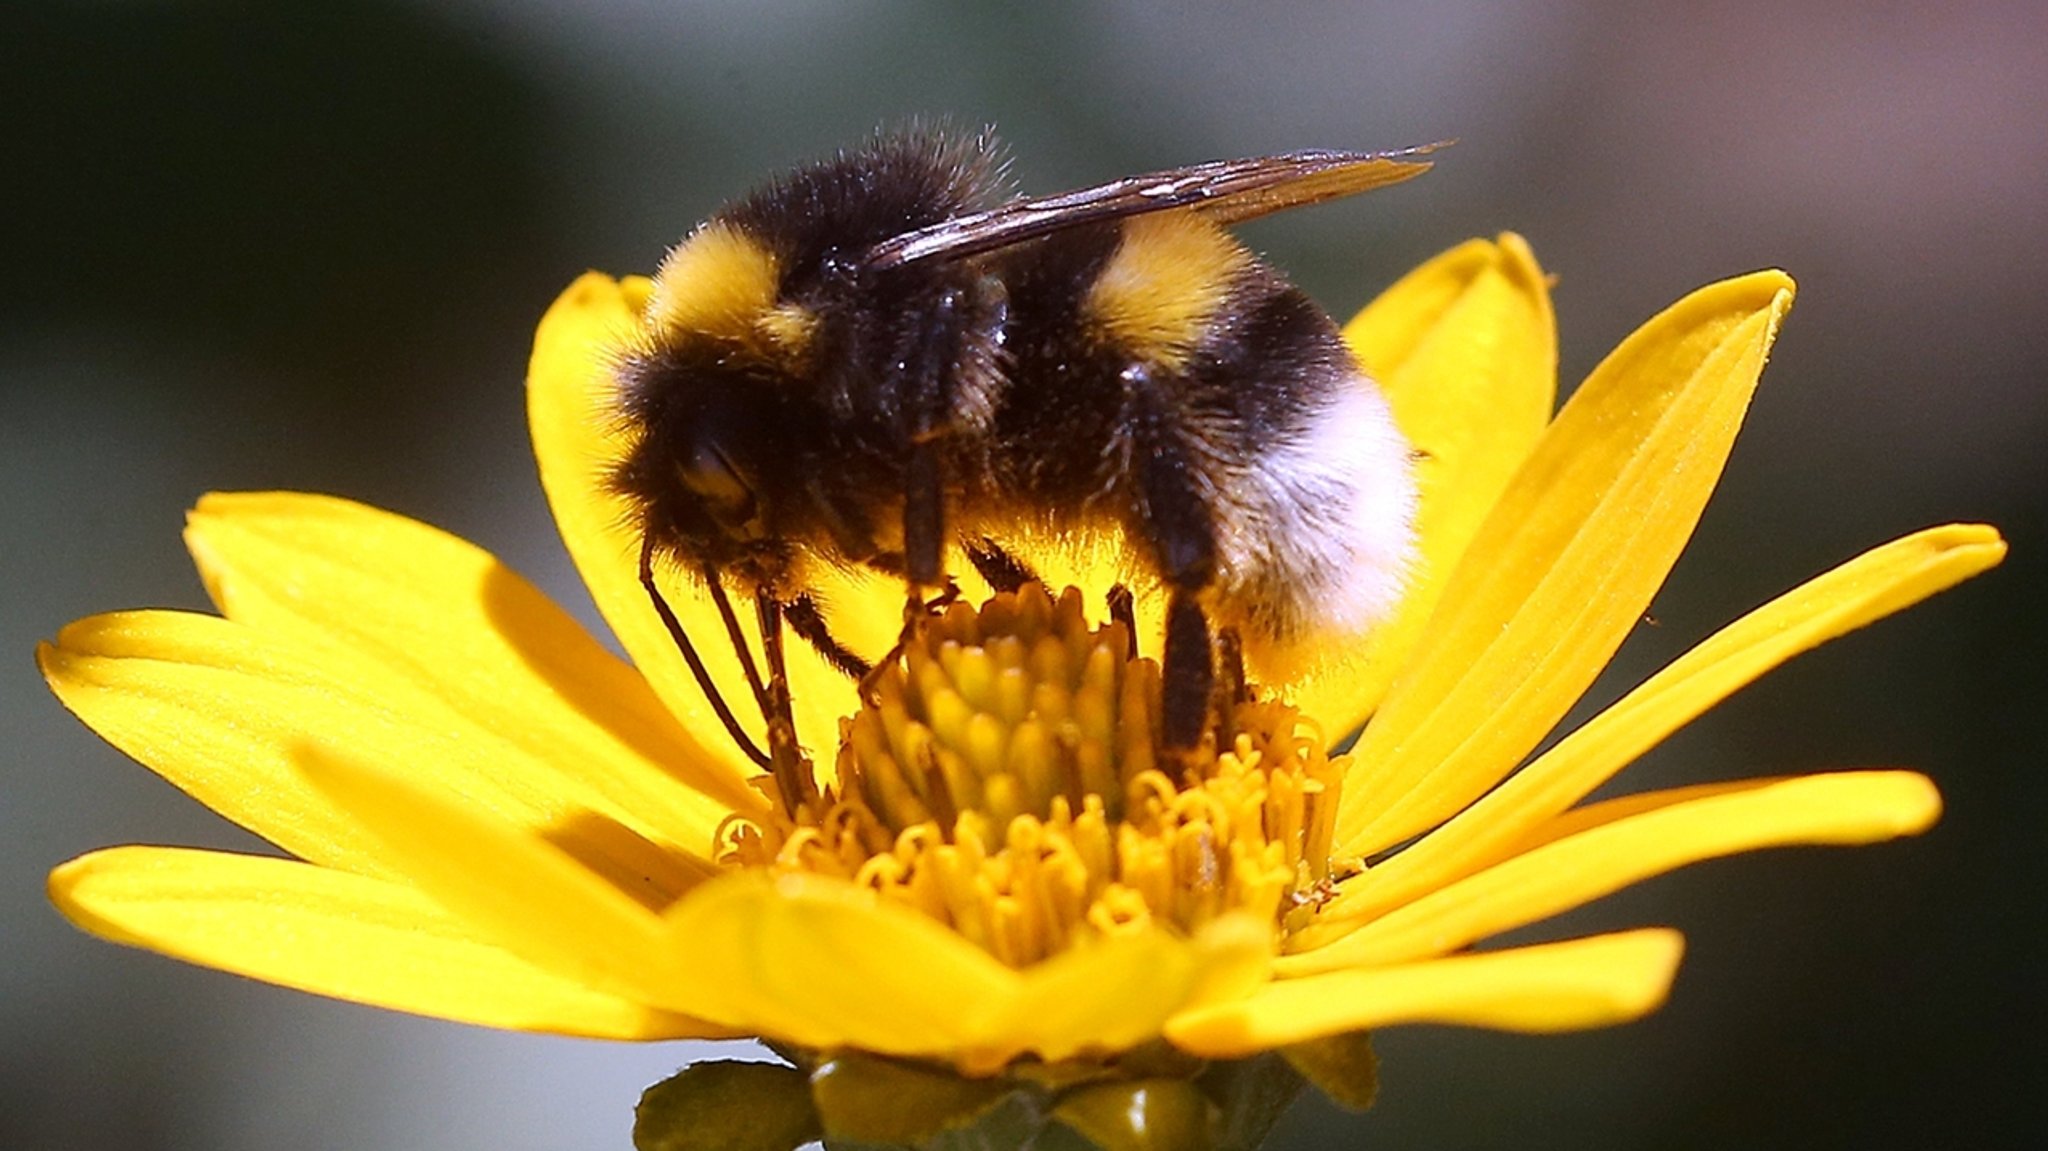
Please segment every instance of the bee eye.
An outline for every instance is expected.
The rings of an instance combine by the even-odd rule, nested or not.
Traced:
[[[723,526],[730,530],[753,526],[757,516],[757,505],[753,490],[742,477],[739,471],[725,455],[714,447],[701,446],[678,466],[678,477],[685,487],[701,498],[705,510]]]

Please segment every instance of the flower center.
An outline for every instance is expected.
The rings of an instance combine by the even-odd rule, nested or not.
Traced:
[[[880,671],[860,712],[841,722],[835,780],[796,810],[728,827],[723,859],[731,865],[838,875],[928,914],[1014,967],[1031,964],[1086,938],[1163,922],[1188,933],[1226,912],[1250,910],[1277,924],[1321,900],[1333,880],[1329,851],[1343,765],[1326,757],[1321,731],[1288,705],[1250,700],[1229,707],[1224,732],[1213,732],[1191,753],[1158,751],[1159,674],[1156,662],[1133,658],[1124,624],[1088,625],[1080,591],[1069,588],[1056,602],[1034,583],[975,609],[959,603],[925,625],[900,658]]]

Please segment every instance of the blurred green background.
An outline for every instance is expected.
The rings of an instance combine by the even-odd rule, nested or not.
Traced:
[[[572,3],[466,0],[279,6],[163,2],[8,5],[0,26],[0,714],[0,1146],[47,1149],[623,1148],[636,1093],[699,1051],[503,1035],[326,1002],[93,941],[65,926],[40,897],[44,870],[91,847],[132,841],[247,846],[246,839],[101,743],[64,714],[33,672],[31,646],[77,616],[123,606],[204,606],[178,539],[181,513],[204,490],[278,487],[334,492],[400,510],[485,544],[591,618],[545,513],[524,443],[520,385],[533,322],[557,290],[585,267],[644,271],[699,217],[758,178],[917,113],[1000,126],[1026,190],[1047,192],[1158,166],[1311,146],[1375,148],[1459,139],[1427,179],[1364,199],[1259,222],[1246,235],[1341,317],[1414,263],[1469,236],[1520,230],[1555,274],[1567,388],[1641,319],[1704,281],[1772,264],[1792,270],[1802,290],[1720,494],[1653,615],[1594,694],[1602,702],[1740,611],[1869,545],[1950,518],[1996,521],[2016,544],[2003,570],[1791,665],[1691,727],[1623,778],[1630,788],[1845,765],[1917,765],[1942,782],[1950,812],[1928,838],[1874,849],[1782,852],[1707,865],[1627,891],[1534,936],[1661,922],[1685,929],[1691,950],[1669,1007],[1637,1026],[1547,1039],[1421,1027],[1382,1034],[1383,1102],[1364,1117],[1305,1103],[1288,1117],[1277,1147],[1777,1148],[2024,1144],[2039,1136],[2044,770],[2044,432],[2048,432],[2048,9],[2036,3],[1811,7],[1776,2],[1181,6]]]

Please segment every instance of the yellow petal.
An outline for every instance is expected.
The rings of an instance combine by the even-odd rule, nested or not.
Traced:
[[[1274,982],[1246,1001],[1194,1010],[1170,1021],[1165,1034],[1176,1046],[1209,1058],[1237,1058],[1291,1043],[1401,1023],[1449,1023],[1525,1032],[1551,1032],[1604,1026],[1636,1018],[1662,1005],[1682,950],[1682,937],[1670,930],[1647,929],[1504,951],[1451,957],[1381,968],[1346,970]]]
[[[1007,968],[953,931],[915,910],[876,899],[873,892],[830,877],[797,872],[778,877],[743,871],[706,883],[668,911],[667,978],[681,985],[716,987],[734,1022],[813,1048],[850,1047],[883,1054],[947,1059],[973,1074],[989,1074],[1024,1052],[1058,1060],[1084,1051],[1124,1049],[1156,1036],[1165,1018],[1192,1004],[1242,997],[1263,981],[1272,951],[1268,928],[1230,921],[1189,941],[1164,930],[1139,931],[1068,952],[1020,972]]]
[[[411,756],[417,749],[392,720],[372,719],[352,697],[351,684],[330,679],[323,664],[300,658],[283,643],[268,643],[222,619],[185,613],[135,612],[90,617],[65,627],[55,644],[39,645],[36,659],[51,689],[68,708],[102,737],[221,815],[304,860],[367,874],[389,874],[376,840],[297,775],[289,753],[294,742],[325,728],[349,732],[374,751]]]
[[[1371,854],[1441,822],[1505,776],[1543,737],[1589,684],[1642,613],[1692,531],[1724,464],[1782,315],[1790,306],[1793,285],[1782,273],[1765,272],[1709,286],[1679,301],[1624,341],[1574,394],[1480,529],[1447,586],[1416,660],[1402,673],[1358,745],[1338,821],[1342,853]]]
[[[628,505],[605,489],[606,474],[628,447],[617,411],[609,365],[636,340],[647,280],[618,281],[589,272],[564,291],[539,324],[528,379],[529,422],[543,486],[567,547],[600,612],[662,701],[734,779],[758,774],[751,762],[732,744],[654,610],[637,574],[641,542]],[[713,602],[694,579],[664,572],[664,594],[734,713],[760,746],[766,746],[758,712]],[[838,638],[873,657],[888,649],[901,625],[902,588],[857,573],[824,574],[820,588]],[[859,700],[853,684],[792,636],[788,659],[799,738],[822,764],[830,764],[839,717],[853,713]],[[741,601],[742,628],[758,656],[759,641],[750,604]]]
[[[1373,869],[1370,882],[1351,885],[1319,913],[1316,926],[1291,944],[1314,946],[1356,918],[1368,917],[1476,871],[1499,858],[1538,825],[1562,813],[1655,744],[1744,685],[1793,656],[1935,594],[1999,563],[2007,549],[1995,530],[1981,525],[1947,525],[1916,533],[1873,550],[1771,601],[1701,643],[1445,824]]]
[[[89,854],[58,867],[48,881],[51,900],[72,923],[103,938],[298,990],[416,1014],[506,1029],[614,1039],[715,1038],[733,1034],[701,1021],[648,1007],[548,974],[478,937],[415,890],[401,885],[286,860],[174,848],[122,847]]]
[[[1870,811],[1867,825],[1859,831],[1852,828],[1839,833],[1845,837],[1823,841],[1856,845],[1925,831],[1941,816],[1942,798],[1933,782],[1917,773],[1899,770],[1872,770],[1857,772],[1835,772],[1809,776],[1723,781],[1614,797],[1568,811],[1531,831],[1517,846],[1517,854],[1637,816],[1720,797],[1736,795],[1807,779],[1839,779],[1852,781],[1842,786],[1872,789],[1864,801]]]
[[[872,892],[829,877],[800,873],[774,877],[748,870],[707,882],[668,911],[661,942],[666,980],[713,994],[730,1007],[730,1018],[766,1034],[813,1048],[854,1047],[883,1054],[944,1056],[972,1045],[978,1036],[974,1018],[1018,993],[1021,977],[944,926],[914,910],[877,901]]]
[[[1849,772],[1735,784],[1631,798],[1620,808],[1574,813],[1571,835],[1539,839],[1537,846],[1376,919],[1324,947],[1281,960],[1281,971],[1290,975],[1402,962],[1443,953],[1580,905],[1641,880],[1693,862],[1765,847],[1795,844],[1864,844],[1924,831],[1939,816],[1940,796],[1927,778],[1910,772]]]
[[[545,595],[488,553],[456,537],[397,515],[336,498],[290,493],[209,494],[190,515],[186,537],[210,592],[226,617],[263,631],[291,635],[310,644],[337,646],[376,666],[380,683],[395,678],[492,731],[504,732],[540,761],[575,765],[576,776],[624,809],[705,841],[729,811],[760,809],[763,797],[697,748],[633,669],[616,659]]]
[[[1346,340],[1387,394],[1397,423],[1417,453],[1419,549],[1397,614],[1374,631],[1360,651],[1337,654],[1285,692],[1303,711],[1324,721],[1331,736],[1354,730],[1376,706],[1420,639],[1451,570],[1551,418],[1556,392],[1556,334],[1546,278],[1522,238],[1505,233],[1497,243],[1474,239],[1410,272],[1357,316],[1345,329]]]
[[[554,834],[615,876],[634,876],[663,891],[680,892],[707,872],[712,827],[661,829],[691,842],[663,839],[659,849],[642,836],[589,837],[579,817],[596,810],[626,818],[565,764],[539,760],[497,730],[475,723],[348,648],[310,646],[285,634],[259,632],[219,617],[150,611],[96,616],[72,624],[37,653],[46,678],[59,698],[102,736],[221,814],[307,861],[368,874],[390,875],[390,862],[379,842],[300,775],[297,751],[308,740],[351,749],[353,754],[402,767],[423,786],[433,786],[534,832]]]
[[[1070,950],[1024,971],[1023,987],[1008,1001],[992,1005],[982,1024],[986,1049],[1005,1055],[1028,1050],[1053,1061],[1090,1051],[1119,1051],[1157,1037],[1168,1017],[1204,1002],[1240,1000],[1266,981],[1272,957],[1271,931],[1245,917],[1214,921],[1193,940],[1156,928],[1121,934]]]
[[[407,880],[477,935],[557,977],[619,997],[732,1024],[737,1021],[716,1011],[716,1002],[696,1000],[691,989],[672,986],[659,977],[662,941],[656,909],[671,902],[662,891],[623,888],[533,830],[499,819],[456,797],[393,771],[380,769],[341,749],[308,745],[299,757],[308,779],[380,840],[387,860]],[[574,830],[585,841],[631,835],[623,829],[588,820]]]

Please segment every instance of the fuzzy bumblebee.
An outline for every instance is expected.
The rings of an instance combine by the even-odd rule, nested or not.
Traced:
[[[1021,557],[1047,536],[1110,534],[1120,539],[1134,576],[1167,596],[1162,741],[1171,748],[1197,742],[1217,684],[1218,647],[1262,658],[1307,635],[1363,631],[1390,612],[1410,553],[1415,489],[1408,446],[1326,313],[1224,231],[1236,221],[1400,182],[1426,169],[1418,151],[1377,154],[1317,151],[1189,166],[1048,197],[1009,196],[992,139],[913,131],[796,171],[722,208],[669,254],[656,277],[644,339],[616,363],[619,410],[634,446],[610,476],[643,537],[642,579],[735,740],[764,765],[793,753],[780,638],[785,625],[852,675],[869,664],[834,638],[830,617],[809,592],[820,565],[873,567],[903,577],[912,599],[945,584],[948,544],[957,545],[999,587],[1029,578]],[[771,753],[759,752],[718,695],[657,588],[657,560],[680,566],[710,587],[769,726]],[[765,652],[757,668],[727,599],[727,582],[753,597]]]

